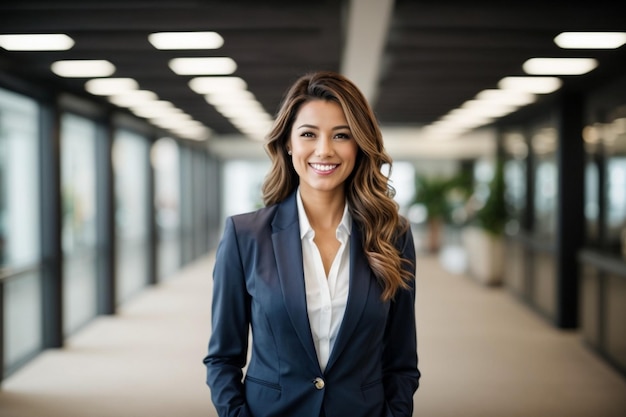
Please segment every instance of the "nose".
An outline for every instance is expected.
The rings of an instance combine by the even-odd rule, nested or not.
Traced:
[[[326,135],[322,135],[318,140],[316,146],[316,156],[321,157],[325,157],[330,156],[334,153],[332,138]]]

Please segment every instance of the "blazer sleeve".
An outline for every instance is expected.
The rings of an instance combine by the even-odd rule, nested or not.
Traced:
[[[391,413],[395,417],[405,416],[411,417],[413,410],[413,396],[419,385],[420,372],[418,369],[417,336],[415,314],[415,279],[410,282],[410,288],[405,290],[399,290],[395,297],[391,302],[388,322],[386,326],[383,351],[383,379],[386,401]],[[416,259],[414,243],[410,226],[402,240],[401,251],[402,257],[411,262],[404,267],[415,277],[415,265]]]
[[[207,384],[210,388],[212,401],[220,417],[242,417],[250,415],[246,404],[242,379],[247,357],[250,316],[250,298],[246,288],[245,274],[233,219],[228,217],[223,236],[216,253],[213,276],[212,320],[212,328],[208,348],[208,352],[203,361],[206,366]]]

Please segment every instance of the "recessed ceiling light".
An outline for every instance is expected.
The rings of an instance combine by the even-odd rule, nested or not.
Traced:
[[[626,43],[626,32],[564,32],[554,37],[554,42],[560,47],[566,49],[617,49]]]
[[[228,75],[234,73],[237,67],[236,63],[233,59],[225,57],[197,58],[175,58],[169,61],[170,68],[178,75]]]
[[[149,118],[152,123],[162,128],[169,128],[185,126],[198,125],[202,124],[196,120],[193,120],[190,115],[181,111],[182,112],[176,113],[165,113],[157,117],[153,117]]]
[[[475,99],[467,101],[462,104],[461,109],[465,109],[467,113],[485,117],[486,118],[498,118],[508,114],[515,110],[516,106],[510,105],[504,105],[498,102],[486,100]]]
[[[217,32],[160,32],[150,34],[148,37],[149,42],[156,48],[162,50],[202,49],[218,49],[223,45],[224,41],[222,37]]]
[[[90,80],[85,83],[85,89],[90,93],[96,95],[110,96],[111,95],[120,94],[127,91],[138,90],[138,82],[131,78],[99,78],[97,79]]]
[[[75,78],[104,77],[112,75],[115,71],[115,66],[107,60],[66,60],[64,61],[57,61],[52,64],[51,68],[54,73],[62,77]]]
[[[500,80],[497,86],[502,89],[510,89],[523,91],[536,94],[549,94],[559,89],[563,83],[558,77],[520,77],[512,76],[510,77],[506,77]]]
[[[580,75],[588,73],[597,67],[598,61],[592,58],[531,58],[524,63],[523,66],[524,71],[528,74],[535,75]]]
[[[243,90],[233,89],[226,92],[226,94],[223,92],[217,92],[205,95],[206,101],[215,106],[222,104],[236,103],[240,103],[250,101],[256,101],[256,99],[252,93],[247,90]]]
[[[247,89],[247,85],[245,81],[238,77],[197,77],[190,80],[189,85],[193,91],[199,94],[209,94],[228,91],[239,90],[243,90]]]
[[[154,92],[146,90],[133,90],[126,92],[109,97],[109,101],[114,104],[121,107],[130,107],[142,104],[153,101],[158,100],[158,96]]]
[[[476,99],[480,100],[484,100],[504,105],[519,106],[527,105],[535,101],[535,95],[525,91],[507,89],[509,90],[499,89],[488,89],[482,91],[476,95]]]
[[[129,107],[132,112],[136,115],[146,118],[151,118],[160,117],[165,115],[178,114],[182,113],[182,111],[174,106],[171,102],[162,100],[157,100],[138,104]]]
[[[44,51],[67,50],[73,47],[74,43],[73,39],[64,34],[14,34],[12,35],[0,35],[0,46],[6,50],[15,51]]]
[[[210,129],[203,125],[199,125],[197,126],[185,126],[178,128],[172,128],[171,131],[187,139],[202,141],[210,139],[212,132]]]

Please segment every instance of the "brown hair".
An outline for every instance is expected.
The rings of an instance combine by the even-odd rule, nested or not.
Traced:
[[[353,136],[359,148],[355,168],[344,184],[351,216],[362,231],[364,250],[371,268],[383,286],[382,300],[391,300],[399,288],[406,288],[413,275],[403,266],[410,261],[402,258],[394,244],[399,234],[407,230],[409,223],[399,216],[397,203],[393,199],[394,190],[381,170],[384,164],[391,166],[392,160],[384,149],[382,136],[372,109],[360,91],[350,80],[335,72],[317,72],[301,76],[287,91],[272,128],[267,137],[266,150],[271,160],[272,165],[262,187],[264,204],[269,205],[281,202],[296,189],[299,183],[299,178],[288,156],[286,147],[296,115],[303,104],[312,100],[326,100],[336,102],[341,106]]]

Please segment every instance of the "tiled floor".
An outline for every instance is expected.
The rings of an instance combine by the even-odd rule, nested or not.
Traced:
[[[415,397],[415,417],[626,417],[626,380],[585,347],[577,333],[557,331],[520,303],[503,288],[484,288],[466,276],[445,271],[437,258],[420,257],[418,267],[418,296],[417,305],[420,364],[423,375],[422,384]],[[0,394],[0,417],[210,417],[215,415],[204,380],[204,369],[201,362],[209,333],[212,257],[206,257],[186,268],[177,276],[135,298],[115,316],[99,318],[69,341],[65,349],[47,351],[4,382]]]

